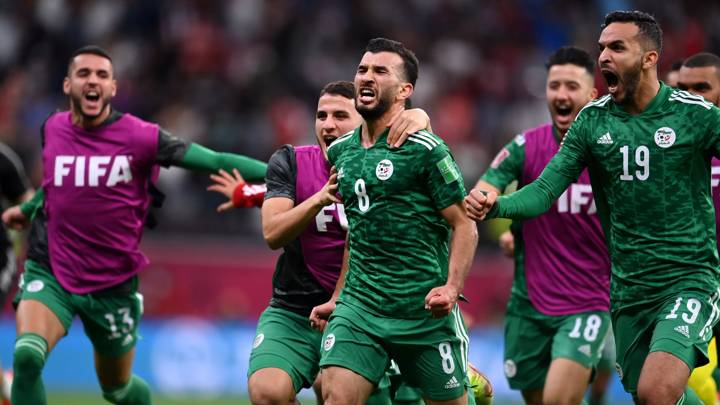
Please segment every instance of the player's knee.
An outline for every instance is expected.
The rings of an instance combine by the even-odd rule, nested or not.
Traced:
[[[666,382],[658,382],[652,383],[649,381],[643,381],[641,380],[638,385],[637,394],[636,396],[638,405],[652,405],[659,404],[674,403],[683,395],[684,387],[677,389],[673,385]]]
[[[553,395],[547,395],[543,397],[542,405],[575,405],[581,403],[582,399],[582,395],[576,398],[571,395],[559,395],[555,394]]]
[[[276,381],[268,380],[270,379],[251,378],[248,385],[248,389],[251,402],[255,405],[262,405],[285,404],[292,403],[295,399],[294,389]]]
[[[13,364],[15,381],[20,384],[24,378],[36,378],[40,376],[45,363],[47,352],[47,344],[46,340],[37,334],[29,333],[20,336],[15,343]]]

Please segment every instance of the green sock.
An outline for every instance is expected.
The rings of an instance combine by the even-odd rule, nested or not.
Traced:
[[[676,403],[676,405],[704,405],[704,404],[690,387],[686,387],[683,395]]]
[[[150,390],[148,385],[144,380],[134,374],[128,383],[123,386],[107,389],[103,389],[103,397],[111,403],[121,405],[149,405],[152,403]]]
[[[19,404],[46,405],[47,401],[43,382],[41,376],[44,366],[47,354],[47,343],[45,339],[39,335],[32,333],[27,333],[18,337],[15,342],[13,365],[14,378],[11,393],[11,403]]]

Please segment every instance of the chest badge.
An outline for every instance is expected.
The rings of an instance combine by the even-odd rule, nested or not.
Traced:
[[[659,147],[663,148],[667,148],[671,146],[675,143],[676,137],[675,131],[669,127],[660,127],[655,133],[654,138],[655,142]]]
[[[388,179],[392,176],[394,169],[393,164],[389,159],[384,159],[377,164],[376,171],[376,176],[379,180],[384,181]]]

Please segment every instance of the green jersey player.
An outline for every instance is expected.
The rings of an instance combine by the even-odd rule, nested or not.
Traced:
[[[385,141],[387,121],[404,109],[412,93],[417,76],[417,57],[397,41],[379,38],[369,42],[356,73],[356,108],[364,119],[362,126],[335,141],[328,149],[328,159],[337,169],[337,179],[349,224],[349,251],[346,280],[342,274],[335,292],[342,290],[336,309],[333,301],[314,309],[310,319],[317,322],[335,308],[325,331],[321,361],[324,399],[327,404],[344,403],[362,403],[383,375],[391,357],[395,360],[408,384],[420,389],[427,402],[467,404],[466,392],[467,336],[456,303],[474,254],[477,238],[475,225],[466,215],[462,201],[465,194],[462,177],[445,143],[436,136],[424,131],[411,135],[401,148],[390,148]],[[452,239],[452,252],[448,253],[448,239]]]
[[[599,65],[611,94],[590,103],[583,109],[570,129],[559,152],[536,181],[510,196],[497,198],[492,192],[486,196],[474,189],[467,201],[472,216],[525,218],[543,213],[584,168],[588,167],[598,209],[603,225],[612,261],[611,314],[616,341],[618,370],[625,388],[641,404],[701,404],[695,394],[685,388],[691,370],[707,362],[707,345],[718,317],[718,258],[712,201],[710,195],[710,159],[720,154],[720,110],[700,97],[671,88],[657,80],[657,63],[662,46],[662,32],[654,18],[646,13],[618,11],[607,14],[599,42]]]

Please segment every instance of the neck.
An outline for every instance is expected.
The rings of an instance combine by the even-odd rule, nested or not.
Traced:
[[[636,115],[643,112],[658,93],[660,88],[660,84],[656,74],[648,74],[647,76],[643,75],[634,94],[624,106],[626,112],[632,115]]]
[[[404,106],[400,104],[394,104],[381,116],[373,120],[364,120],[362,127],[362,145],[368,147],[374,145],[378,138],[387,128],[392,120],[392,118],[404,110]]]
[[[86,129],[90,129],[95,128],[99,126],[106,120],[107,120],[111,112],[111,108],[108,104],[103,110],[101,114],[95,117],[90,118],[85,116],[76,108],[71,106],[71,111],[72,121],[73,125]]]

